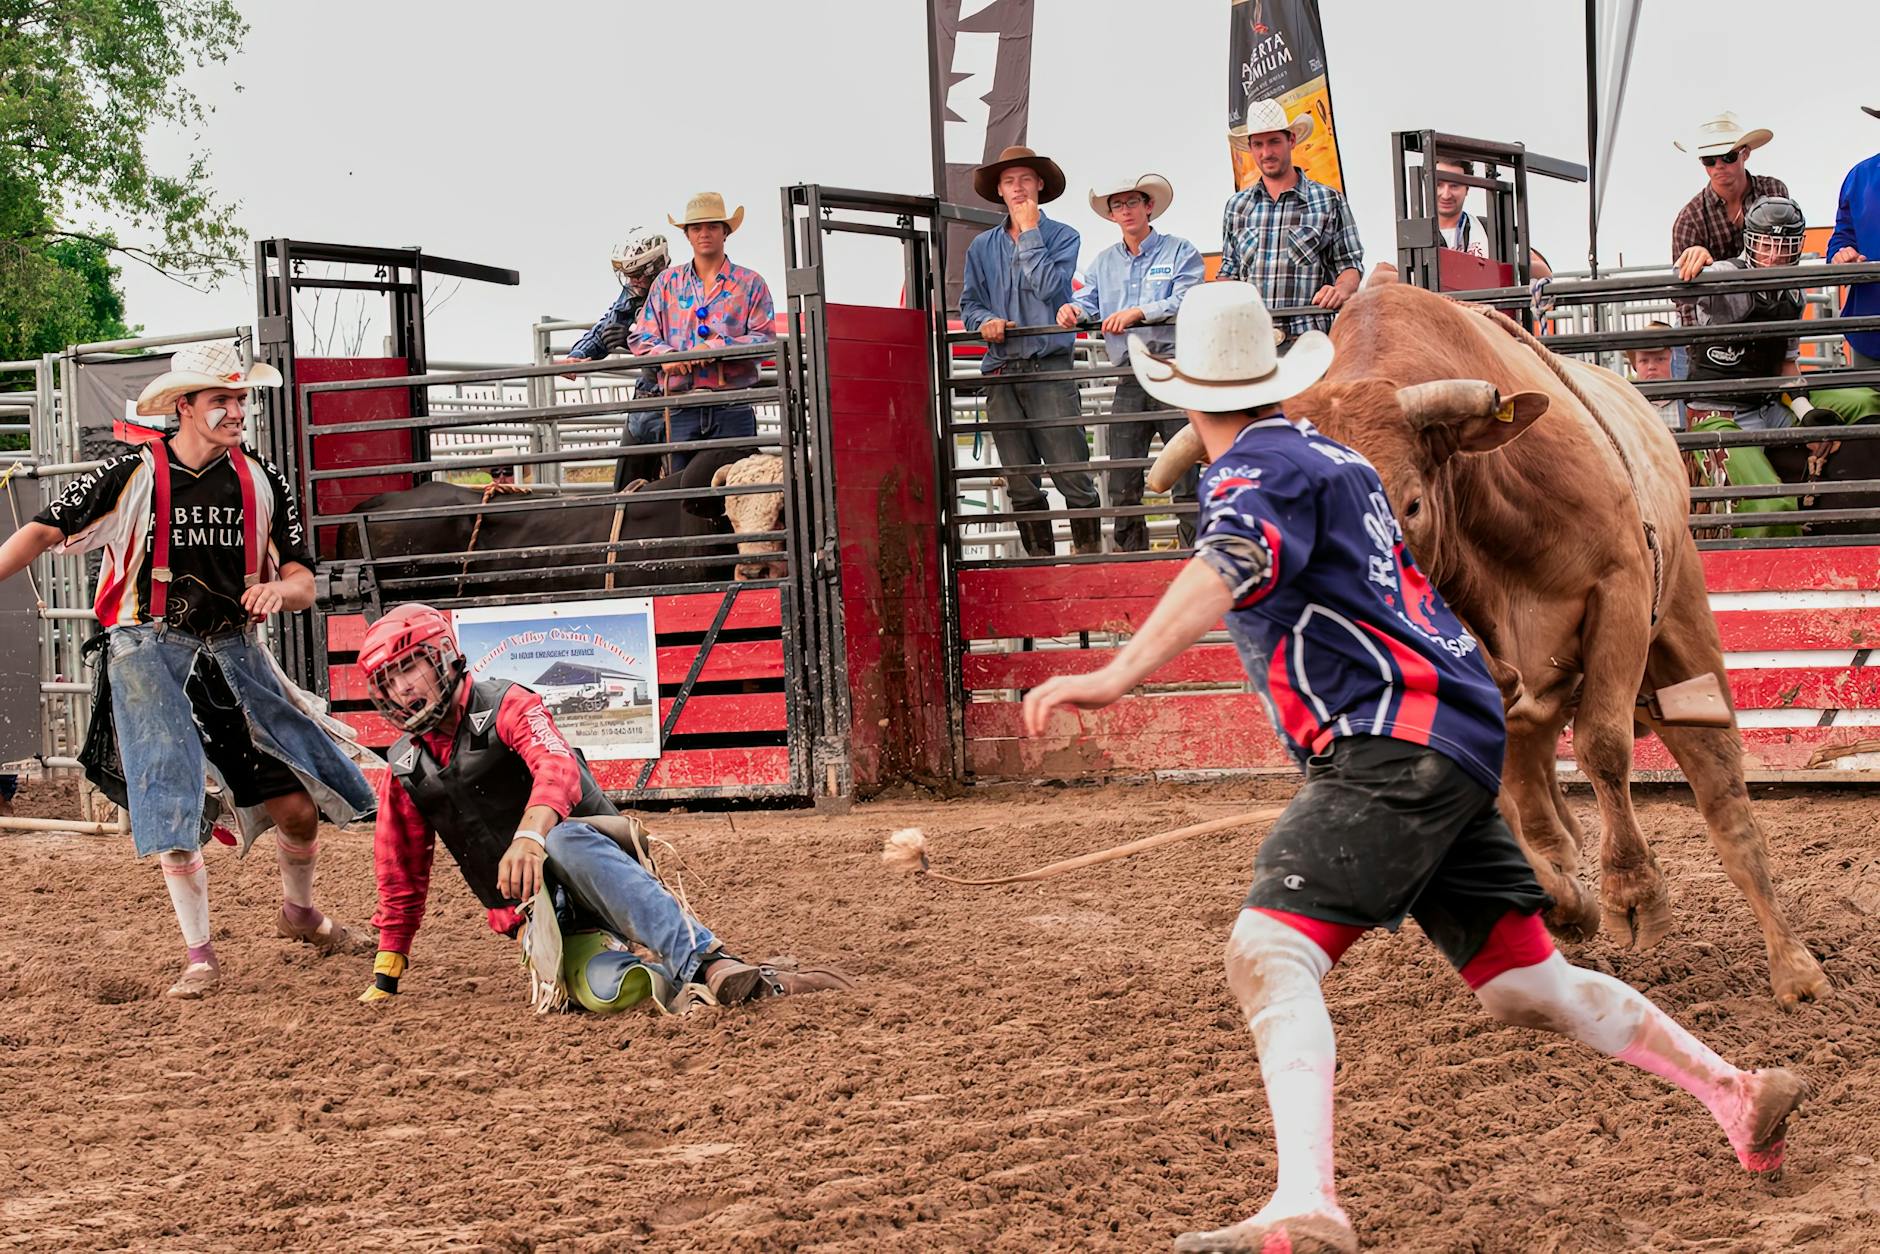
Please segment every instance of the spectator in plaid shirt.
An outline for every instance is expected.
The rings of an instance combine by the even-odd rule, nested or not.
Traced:
[[[1336,310],[1357,290],[1361,277],[1362,247],[1351,212],[1339,191],[1308,178],[1292,161],[1294,148],[1311,134],[1314,123],[1309,114],[1289,121],[1277,99],[1249,103],[1245,126],[1237,128],[1232,139],[1256,156],[1262,180],[1230,197],[1224,211],[1222,264],[1217,277],[1254,283],[1270,307],[1317,305],[1326,313],[1274,319],[1286,346],[1307,330],[1328,330]]]
[[[742,224],[744,208],[728,214],[722,195],[706,191],[690,198],[683,220],[668,218],[672,225],[683,228],[695,252],[691,263],[666,269],[654,281],[628,338],[633,354],[654,356],[706,348],[775,342],[772,294],[760,274],[731,262],[725,254],[725,239]],[[672,442],[755,435],[755,412],[749,404],[705,406],[673,406],[667,410],[667,436]],[[756,387],[760,374],[757,360],[747,359],[663,364],[663,392],[669,397],[692,391],[730,391]],[[678,473],[692,458],[691,452],[670,454],[671,473]]]
[[[1745,129],[1735,114],[1726,111],[1703,123],[1691,139],[1672,142],[1679,150],[1697,155],[1705,168],[1707,185],[1678,212],[1672,231],[1672,257],[1680,279],[1688,282],[1717,260],[1738,257],[1743,251],[1743,218],[1749,205],[1766,196],[1790,197],[1786,184],[1778,178],[1750,174],[1746,165],[1749,152],[1769,142],[1774,136],[1768,128]],[[1677,301],[1676,307],[1681,325],[1695,325],[1697,308],[1693,301]],[[1683,378],[1687,372],[1684,359],[1674,363],[1675,377]],[[1683,359],[1688,357],[1681,348],[1674,356]]]

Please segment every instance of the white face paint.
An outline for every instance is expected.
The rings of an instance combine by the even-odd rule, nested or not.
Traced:
[[[218,407],[208,410],[204,418],[208,427],[213,430],[219,428],[229,416],[229,410],[225,407]]]

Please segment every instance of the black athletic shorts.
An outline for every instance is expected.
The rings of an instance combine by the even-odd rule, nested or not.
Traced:
[[[1395,931],[1407,915],[1414,918],[1457,968],[1478,954],[1495,923],[1511,910],[1528,915],[1552,906],[1490,794],[1445,754],[1413,744],[1375,735],[1339,738],[1308,763],[1307,782],[1261,844],[1245,906],[1292,913],[1332,923]]]
[[[213,657],[205,651],[198,654],[196,666],[186,686],[205,753],[228,784],[235,806],[248,807],[304,789],[304,785],[288,766],[270,754],[260,751],[253,743],[244,712]]]

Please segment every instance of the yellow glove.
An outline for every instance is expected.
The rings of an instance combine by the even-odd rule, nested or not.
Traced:
[[[380,951],[374,961],[374,984],[357,999],[365,1004],[388,1000],[397,995],[399,978],[404,974],[409,964],[406,955],[390,951]]]

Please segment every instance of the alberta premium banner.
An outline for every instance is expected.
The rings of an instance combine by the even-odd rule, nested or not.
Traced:
[[[539,694],[558,728],[592,761],[656,758],[660,755],[655,637],[651,599],[638,598],[462,609],[453,613],[460,644],[473,680],[500,679],[524,685]]]
[[[1311,178],[1343,192],[1342,172],[1337,146],[1318,0],[1230,0],[1231,18],[1228,99],[1229,138],[1236,188],[1245,188],[1260,177],[1256,165],[1234,135],[1244,124],[1249,102],[1278,98],[1290,119],[1309,114],[1315,123],[1312,134],[1295,151],[1295,163]]]
[[[1034,0],[929,0],[930,50],[934,60],[930,107],[941,142],[935,160],[937,191],[947,202],[994,211],[1000,208],[979,200],[972,187],[973,169],[996,158],[1005,148],[1027,143]],[[982,228],[953,222],[947,230],[947,310],[957,311],[967,247]]]

